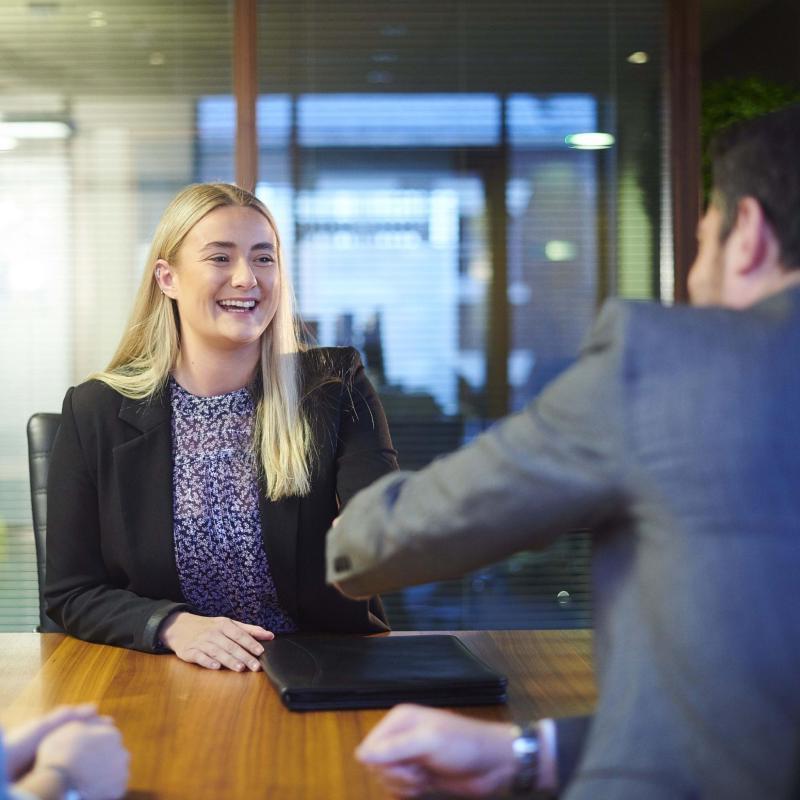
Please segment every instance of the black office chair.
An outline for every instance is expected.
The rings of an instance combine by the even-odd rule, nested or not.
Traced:
[[[47,479],[51,449],[60,424],[61,415],[53,413],[36,413],[27,422],[27,432],[32,512],[36,552],[39,595],[39,609],[40,623],[36,630],[41,633],[52,632],[64,632],[59,626],[46,616],[43,595],[45,579],[46,555],[47,489]]]

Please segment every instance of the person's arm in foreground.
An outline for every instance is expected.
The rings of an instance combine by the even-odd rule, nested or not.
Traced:
[[[475,720],[451,712],[414,705],[399,705],[389,712],[367,736],[356,751],[357,758],[377,775],[391,793],[399,797],[415,797],[433,792],[441,792],[468,797],[486,797],[509,792],[517,769],[511,742],[520,734],[519,726],[507,723],[492,723]],[[580,755],[591,717],[577,717],[560,720],[543,719],[536,724],[539,746],[537,791],[553,795],[569,782]]]
[[[548,387],[533,405],[503,421],[465,447],[413,474],[402,472],[386,476],[354,497],[340,515],[336,528],[328,534],[327,551],[328,581],[337,584],[347,595],[360,596],[458,576],[526,548],[543,547],[564,531],[606,520],[623,508],[626,477],[624,473],[624,370],[621,331],[626,319],[625,306],[612,305],[602,316],[578,363]]]
[[[38,798],[43,800],[60,799],[71,789],[85,800],[111,800],[122,796],[127,785],[129,756],[122,743],[120,733],[109,718],[98,716],[94,705],[84,705],[60,708],[37,720],[19,727],[9,733],[6,742],[6,778],[12,785],[11,798]]]
[[[451,712],[413,705],[402,705],[392,709],[368,735],[356,751],[357,758],[378,775],[389,791],[399,797],[415,797],[438,792],[468,797],[485,797],[508,793],[517,769],[512,747],[513,740],[520,734],[519,728],[513,724],[478,721]],[[546,721],[539,728],[540,751],[538,790],[553,791],[557,786],[557,771],[551,736],[542,729],[553,721]]]

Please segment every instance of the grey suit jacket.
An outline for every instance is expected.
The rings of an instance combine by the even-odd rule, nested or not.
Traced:
[[[328,578],[358,596],[455,576],[523,549],[541,547],[573,526],[590,526],[594,532],[593,575],[599,703],[566,795],[571,800],[630,798],[776,798],[788,795],[800,742],[800,289],[783,292],[746,311],[663,307],[613,301],[606,306],[578,361],[524,411],[506,419],[468,446],[415,474],[388,475],[354,498],[328,540]]]

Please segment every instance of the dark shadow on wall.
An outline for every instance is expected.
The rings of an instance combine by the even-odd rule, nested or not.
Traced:
[[[717,40],[704,51],[702,57],[702,78],[704,83],[728,79],[756,76],[779,83],[800,83],[800,3],[796,0],[774,0],[749,16],[730,33]]]

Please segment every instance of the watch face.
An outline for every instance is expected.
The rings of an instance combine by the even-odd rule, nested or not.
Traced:
[[[538,738],[534,735],[523,735],[513,740],[513,751],[516,757],[529,757],[537,754],[539,750]]]

